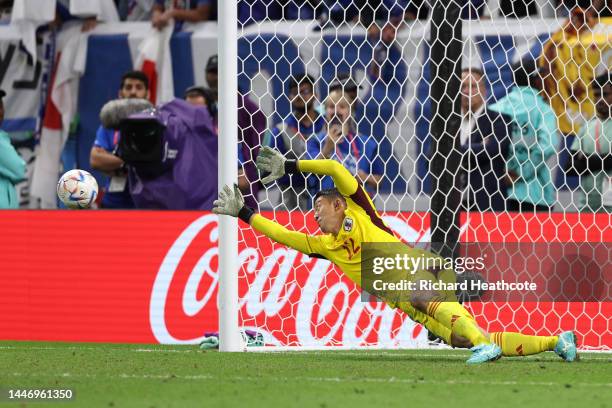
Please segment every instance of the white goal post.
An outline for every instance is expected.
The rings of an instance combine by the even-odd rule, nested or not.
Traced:
[[[237,27],[235,23],[237,19],[237,2],[231,1],[219,1],[219,35],[218,39],[219,71],[219,81],[222,85],[219,90],[219,186],[232,185],[237,182],[237,169],[235,163],[239,160],[236,147],[238,143],[237,112]],[[219,326],[219,351],[234,352],[243,350],[242,339],[239,332],[238,319],[238,243],[237,239],[238,233],[237,219],[226,216],[220,216],[218,229],[219,237],[219,290],[218,294]]]

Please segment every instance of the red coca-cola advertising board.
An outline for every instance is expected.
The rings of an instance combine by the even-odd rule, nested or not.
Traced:
[[[119,211],[115,212],[71,211],[4,211],[0,215],[0,340],[35,340],[150,343],[196,343],[206,333],[218,328],[217,296],[217,216],[204,212]],[[239,233],[239,306],[241,327],[259,330],[270,345],[316,347],[340,345],[349,346],[418,347],[426,344],[426,333],[402,314],[380,303],[362,302],[358,288],[325,260],[311,258],[270,241],[241,223]],[[473,303],[469,304],[481,325],[490,330],[518,330],[538,334],[548,334],[570,329],[577,330],[582,346],[599,349],[612,347],[611,302],[537,303]],[[472,214],[462,219],[462,239],[471,241],[558,242],[574,241],[612,242],[609,215],[562,214],[544,215],[507,214]],[[429,237],[429,216],[421,213],[387,213],[384,220],[407,242],[427,241]],[[316,234],[316,222],[300,213],[264,213],[293,229]]]

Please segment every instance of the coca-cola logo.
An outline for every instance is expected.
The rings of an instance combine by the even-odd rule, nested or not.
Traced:
[[[425,331],[401,313],[380,302],[363,302],[358,287],[346,278],[328,260],[312,258],[284,246],[273,246],[270,240],[256,235],[250,228],[241,229],[238,262],[241,267],[239,274],[239,324],[244,328],[254,329],[262,333],[268,345],[318,347],[336,345],[355,347],[374,344],[382,347],[415,346],[426,341]],[[190,332],[199,334],[182,336],[172,332],[173,320],[179,319],[201,325],[201,316],[217,316],[217,306],[213,299],[217,293],[218,236],[217,215],[207,214],[193,221],[176,239],[163,259],[152,288],[149,311],[150,327],[157,341],[170,344],[185,343],[196,343],[202,339],[204,333],[218,327],[192,327]],[[418,231],[400,217],[387,215],[384,220],[403,240],[411,242],[428,241],[429,231]],[[188,256],[194,259],[186,272],[177,272],[194,243],[203,239],[198,245],[198,254]],[[171,302],[169,294],[179,290],[181,301]],[[185,286],[171,290],[179,283]]]

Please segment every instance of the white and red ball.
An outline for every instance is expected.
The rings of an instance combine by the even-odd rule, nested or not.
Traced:
[[[57,184],[57,194],[59,198],[68,208],[77,209],[81,209],[90,208],[92,204],[95,200],[98,194],[98,185],[96,179],[88,172],[83,170],[75,169],[69,171],[62,175]]]

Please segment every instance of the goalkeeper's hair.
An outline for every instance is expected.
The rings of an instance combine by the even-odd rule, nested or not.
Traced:
[[[339,192],[337,188],[332,188],[328,189],[323,189],[316,193],[314,197],[313,202],[317,202],[315,201],[320,197],[324,197],[330,200],[337,199],[335,198],[342,200],[342,201],[346,201],[344,196]]]

